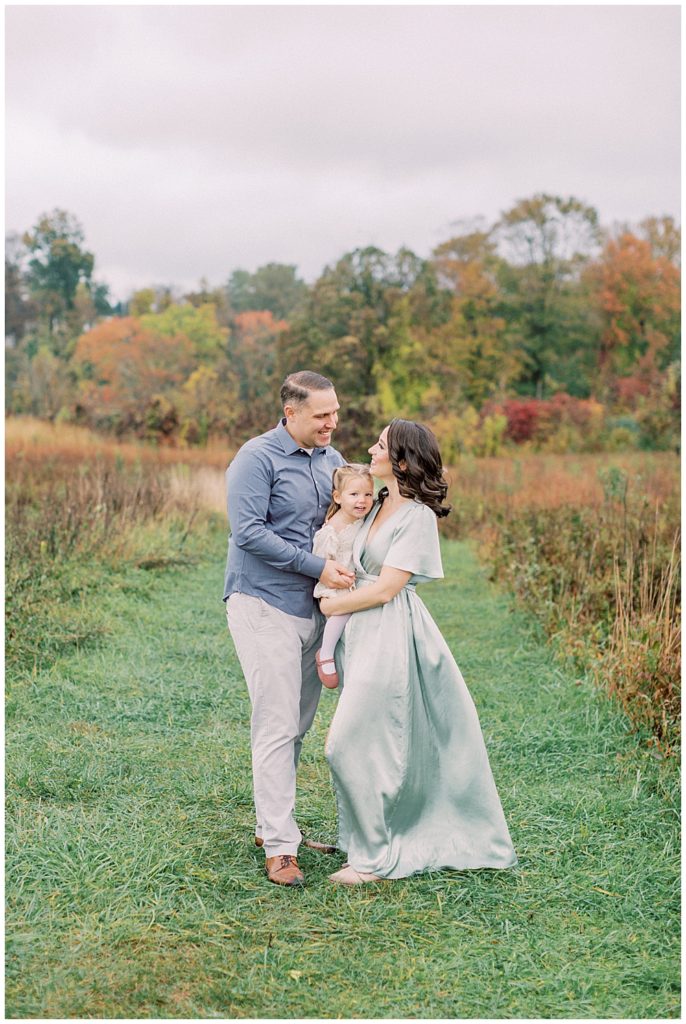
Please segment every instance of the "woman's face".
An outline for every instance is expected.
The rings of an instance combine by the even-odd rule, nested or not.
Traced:
[[[374,476],[382,480],[394,476],[387,446],[388,426],[382,432],[378,441],[367,450],[372,457],[370,468]]]

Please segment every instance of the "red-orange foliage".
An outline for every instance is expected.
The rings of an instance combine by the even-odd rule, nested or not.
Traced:
[[[507,419],[506,438],[515,442],[519,443],[532,439],[541,418],[543,402],[536,399],[525,400],[511,399],[502,403],[500,408]]]
[[[94,417],[116,413],[141,413],[154,397],[163,394],[184,381],[193,366],[193,351],[191,343],[185,336],[165,337],[143,328],[137,317],[110,318],[79,337],[72,361],[82,374],[81,389],[81,402]]]
[[[615,399],[622,407],[631,409],[635,408],[639,399],[648,396],[650,389],[650,383],[645,377],[631,376],[616,378],[612,384],[612,392]]]
[[[628,231],[608,241],[599,261],[589,267],[588,276],[596,294],[596,299],[603,321],[599,359],[601,369],[623,375],[638,364],[639,376],[650,377],[656,369],[662,369],[674,356],[674,339],[678,337],[678,327],[680,307],[680,273],[678,268],[664,255],[655,255],[649,241],[641,240]]]
[[[594,399],[580,399],[563,392],[558,392],[548,400],[534,399],[508,399],[500,403],[490,402],[485,405],[482,410],[483,415],[499,412],[506,416],[507,422],[505,437],[515,443],[541,439],[551,433],[564,423],[582,429],[588,426],[592,420],[603,409]]]
[[[263,311],[248,311],[236,314],[234,318],[234,327],[242,343],[247,345],[255,344],[258,340],[273,336],[288,328],[287,321],[275,320],[271,311],[265,310]]]

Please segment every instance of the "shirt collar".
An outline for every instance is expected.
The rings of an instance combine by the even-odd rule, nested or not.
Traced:
[[[276,428],[276,435],[279,440],[284,451],[288,456],[296,452],[304,451],[301,445],[299,445],[286,429],[286,417],[281,419]],[[326,453],[327,448],[314,447],[312,454],[313,456],[319,453]]]

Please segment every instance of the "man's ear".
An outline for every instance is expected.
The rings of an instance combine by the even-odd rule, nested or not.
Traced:
[[[283,410],[284,416],[288,419],[292,417],[295,411],[294,407],[291,405],[285,405]]]

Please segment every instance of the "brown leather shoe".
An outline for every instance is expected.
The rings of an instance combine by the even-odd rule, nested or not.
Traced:
[[[305,882],[304,876],[298,865],[297,860],[293,855],[278,855],[270,858],[266,858],[266,869],[269,880],[274,883],[287,886],[303,886]]]
[[[327,855],[333,854],[337,852],[337,847],[310,839],[303,837],[302,840],[302,845]],[[258,836],[255,836],[255,844],[257,848],[262,848],[264,844],[262,838]]]

